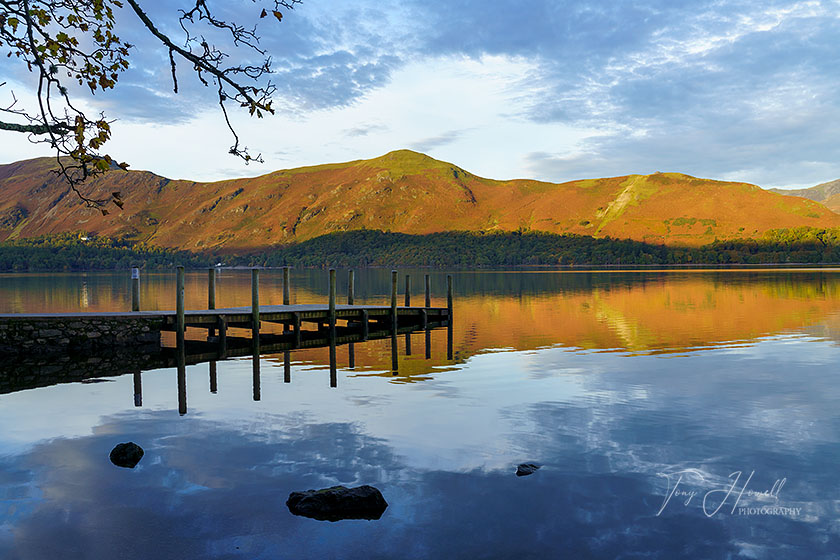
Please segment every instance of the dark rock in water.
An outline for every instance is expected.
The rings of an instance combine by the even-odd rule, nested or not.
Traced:
[[[517,476],[526,476],[532,474],[538,470],[542,466],[532,463],[524,463],[517,466],[516,473]]]
[[[388,505],[381,493],[378,489],[368,485],[349,489],[343,486],[338,486],[317,490],[308,490],[304,492],[291,492],[286,504],[292,514],[312,518],[317,520],[336,521],[344,519],[357,519],[378,520],[384,512]]]
[[[139,462],[145,453],[142,448],[133,442],[119,443],[110,453],[110,459],[113,464],[120,467],[129,468],[134,468]]]

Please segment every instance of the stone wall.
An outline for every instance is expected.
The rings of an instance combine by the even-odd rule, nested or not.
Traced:
[[[160,345],[160,330],[164,320],[159,317],[125,316],[104,316],[86,317],[82,316],[52,317],[26,316],[14,317],[0,317],[0,355],[38,355],[89,352],[99,350],[116,350],[127,347]]]

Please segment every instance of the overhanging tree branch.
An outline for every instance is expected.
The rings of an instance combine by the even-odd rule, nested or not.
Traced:
[[[28,134],[31,142],[47,144],[55,152],[60,174],[86,204],[107,213],[104,205],[111,202],[122,208],[121,198],[115,195],[103,201],[86,197],[78,187],[88,179],[115,167],[128,168],[100,151],[111,135],[111,124],[103,114],[91,119],[73,103],[67,82],[87,87],[92,94],[114,88],[121,73],[129,67],[128,59],[132,45],[121,40],[115,33],[114,8],[123,8],[123,0],[0,0],[0,50],[24,64],[37,78],[35,93],[37,109],[30,112],[22,108],[12,92],[12,103],[0,110],[15,117],[9,122],[0,119],[0,131]],[[234,143],[229,152],[247,161],[262,161],[260,156],[251,157],[246,148],[240,148],[239,138],[231,123],[225,103],[232,100],[259,118],[265,113],[274,113],[271,99],[277,88],[269,81],[261,84],[260,80],[271,73],[271,60],[260,46],[256,26],[250,28],[218,18],[204,0],[196,0],[193,8],[188,11],[180,10],[179,24],[187,36],[182,46],[160,30],[137,0],[125,0],[151,35],[168,52],[174,92],[179,92],[176,57],[188,62],[195,76],[206,86],[214,83],[225,124],[232,132]],[[191,26],[205,23],[210,29],[225,31],[235,48],[243,48],[259,54],[263,59],[262,64],[224,65],[229,53],[211,44],[201,35],[192,35]],[[251,0],[256,4],[266,3],[277,22],[282,20],[281,8],[291,9],[302,0]],[[257,15],[261,19],[270,13],[263,6]]]

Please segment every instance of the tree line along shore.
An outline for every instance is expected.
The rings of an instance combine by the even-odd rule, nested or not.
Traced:
[[[162,269],[180,265],[190,268],[208,267],[221,263],[227,266],[373,267],[378,266],[465,267],[665,265],[710,264],[811,264],[840,262],[840,228],[799,228],[771,230],[759,238],[721,240],[699,247],[666,246],[631,240],[523,231],[513,232],[448,232],[420,235],[364,230],[326,234],[300,243],[257,250],[191,252],[165,248],[126,238],[116,239],[78,232],[11,240],[0,243],[0,271],[118,270],[136,266],[151,269]]]

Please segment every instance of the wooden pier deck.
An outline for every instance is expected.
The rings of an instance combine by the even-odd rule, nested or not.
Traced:
[[[328,305],[320,304],[298,304],[296,305],[260,305],[259,310],[259,320],[263,322],[287,324],[292,326],[297,322],[328,323],[330,319],[330,309]],[[228,327],[252,328],[253,311],[250,306],[208,310],[189,310],[184,312],[186,327],[216,328],[222,322]],[[367,321],[391,321],[392,310],[391,306],[377,305],[358,305],[336,304],[335,309],[335,319],[356,322]],[[424,315],[427,321],[440,321],[448,318],[449,312],[448,308],[428,307],[403,307],[396,307],[397,320],[399,324],[405,322],[413,324],[422,323]],[[156,312],[165,322],[165,330],[175,330],[177,319],[176,311]],[[155,314],[155,312],[139,312]]]
[[[106,312],[40,313],[13,313],[0,314],[0,319],[15,320],[37,319],[49,321],[71,321],[75,319],[127,319],[138,318],[161,321],[163,331],[175,331],[177,324],[177,312],[173,310],[161,310],[159,311]],[[251,307],[235,307],[229,308],[198,310],[184,310],[185,327],[216,328],[222,322],[228,327],[252,329],[253,323],[253,311]],[[319,304],[297,304],[295,305],[263,305],[259,307],[259,320],[265,322],[287,324],[291,325],[298,319],[302,322],[327,323],[330,319],[329,305]],[[380,321],[391,320],[391,307],[380,305],[339,305],[335,306],[336,320],[361,321],[365,316],[372,321]],[[421,323],[424,313],[428,321],[438,321],[447,319],[449,315],[448,308],[428,307],[396,307],[398,322]]]
[[[167,331],[176,332],[176,346],[183,347],[187,329],[207,329],[207,340],[218,342],[224,354],[229,328],[250,330],[250,338],[259,344],[261,338],[273,336],[277,332],[261,333],[261,327],[267,323],[280,324],[285,337],[296,348],[302,347],[313,331],[302,327],[303,323],[318,324],[315,332],[326,335],[334,343],[339,336],[354,334],[366,341],[372,330],[396,333],[402,328],[425,329],[431,324],[452,326],[452,277],[447,276],[447,307],[431,307],[429,274],[425,276],[425,306],[410,306],[410,276],[406,276],[403,307],[397,305],[397,271],[392,271],[390,305],[360,305],[355,303],[353,270],[349,272],[347,304],[337,304],[335,269],[329,269],[330,286],[328,304],[290,304],[289,267],[284,268],[283,289],[283,305],[263,305],[259,299],[259,269],[251,269],[251,306],[216,308],[216,269],[209,269],[207,309],[185,310],[184,268],[179,266],[176,270],[176,310],[141,310],[139,298],[139,273],[137,269],[132,270],[132,300],[130,312],[95,312],[20,314],[0,314],[0,355],[11,355],[94,351],[100,349],[161,345],[161,333]]]

